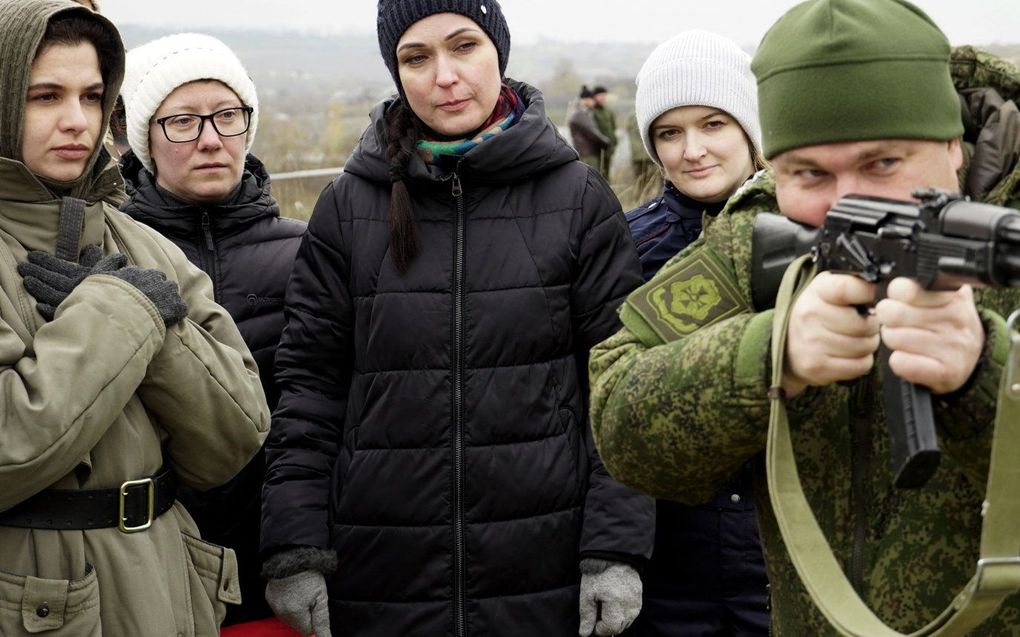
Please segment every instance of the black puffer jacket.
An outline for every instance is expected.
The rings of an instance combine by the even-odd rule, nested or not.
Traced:
[[[255,359],[270,408],[274,409],[279,396],[272,374],[275,353],[284,324],[283,296],[306,223],[280,217],[278,205],[271,195],[269,177],[261,161],[249,154],[239,189],[226,204],[200,205],[180,201],[155,185],[151,176],[130,152],[120,159],[129,199],[121,208],[133,218],[156,229],[183,250],[188,259],[207,273],[213,281],[216,301],[228,310]],[[243,603],[241,607],[228,606],[227,624],[272,616],[264,597],[258,558],[261,489],[265,472],[265,457],[261,450],[231,482],[211,491],[199,493],[184,489],[180,498],[195,519],[205,539],[235,549],[239,563]]]
[[[654,502],[611,480],[597,457],[587,421],[586,362],[590,346],[618,330],[617,306],[640,281],[640,269],[618,201],[598,174],[583,164],[547,120],[541,93],[525,84],[511,83],[528,107],[518,124],[463,156],[455,173],[441,174],[414,156],[408,170],[420,252],[402,277],[388,254],[389,167],[385,158],[384,103],[372,112],[372,122],[344,173],[322,192],[300,252],[287,298],[288,322],[276,361],[282,394],[267,447],[269,464],[263,510],[263,550],[266,555],[297,545],[336,549],[340,565],[330,584],[330,611],[335,633],[351,636],[562,636],[578,634],[578,557],[597,556],[642,563],[651,553],[654,525]]]

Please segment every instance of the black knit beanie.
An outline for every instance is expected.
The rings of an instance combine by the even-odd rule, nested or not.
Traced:
[[[377,32],[380,49],[383,59],[399,89],[400,85],[396,53],[397,44],[404,32],[414,23],[434,14],[450,12],[464,15],[479,25],[493,42],[497,51],[501,76],[505,74],[510,48],[510,34],[498,0],[380,0],[378,5]]]

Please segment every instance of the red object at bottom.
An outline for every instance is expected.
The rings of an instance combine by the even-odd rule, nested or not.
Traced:
[[[291,628],[276,618],[262,620],[232,625],[221,629],[221,637],[302,637],[299,632]]]

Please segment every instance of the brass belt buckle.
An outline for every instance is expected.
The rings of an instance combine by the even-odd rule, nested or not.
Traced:
[[[142,479],[125,481],[120,486],[118,496],[119,507],[118,522],[118,529],[123,533],[134,533],[148,529],[152,524],[154,518],[155,504],[155,485],[152,477]],[[147,486],[147,515],[144,524],[133,526],[126,525],[127,519],[125,516],[125,499],[129,494],[129,489],[141,486]]]

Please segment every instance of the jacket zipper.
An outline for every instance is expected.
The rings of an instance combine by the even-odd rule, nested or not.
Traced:
[[[464,233],[465,229],[463,192],[458,174],[455,170],[452,174],[452,194],[456,203],[456,218],[454,264],[454,358],[453,363],[454,455],[454,611],[455,633],[457,637],[466,637],[465,605],[464,524],[464,502],[463,396],[463,293],[464,271]]]
[[[210,214],[203,210],[201,217],[200,225],[204,242],[204,250],[200,250],[202,257],[202,268],[212,279],[214,290],[214,301],[220,302],[219,275],[216,254],[216,248],[211,226]]]
[[[864,596],[863,555],[867,538],[868,507],[867,480],[870,471],[871,455],[871,436],[872,430],[870,421],[858,415],[853,415],[850,419],[852,447],[852,485],[851,510],[854,521],[854,532],[850,574],[851,584],[858,595]],[[870,400],[866,381],[861,381],[852,390],[863,403]],[[873,412],[865,403],[864,408],[858,414]],[[856,400],[852,403],[862,404]]]

